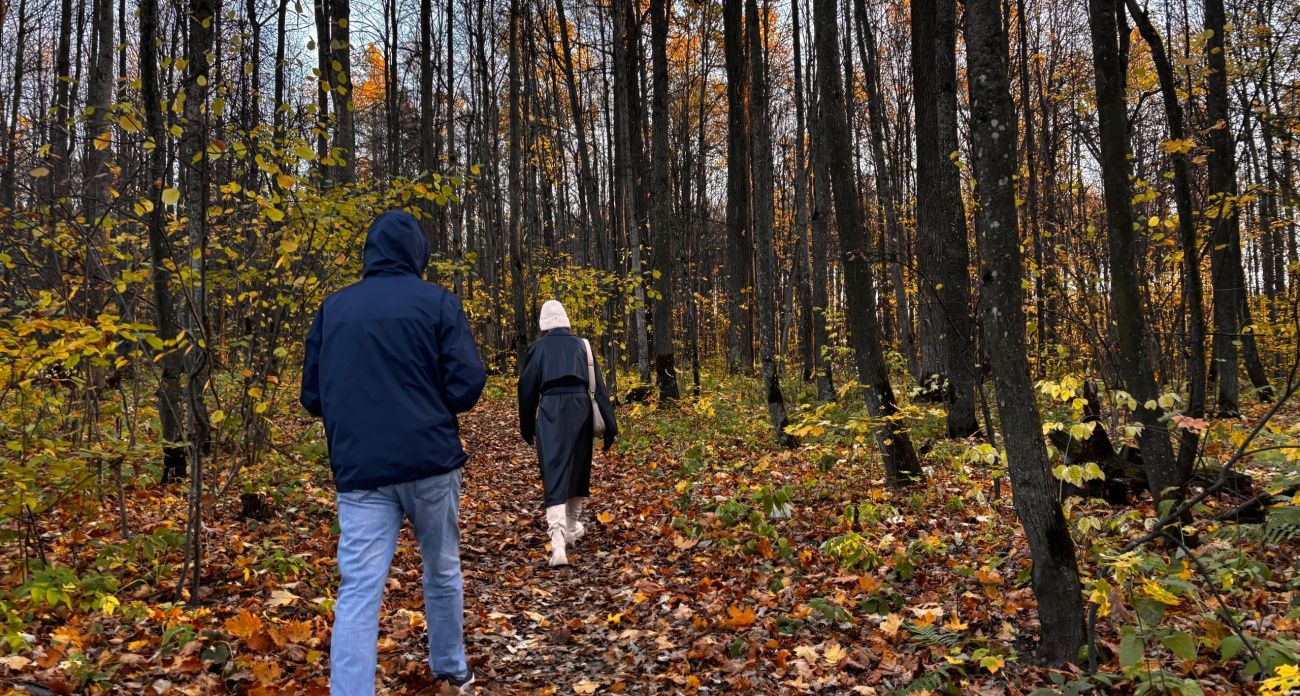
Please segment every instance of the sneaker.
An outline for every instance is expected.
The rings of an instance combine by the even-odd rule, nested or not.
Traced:
[[[460,694],[472,694],[473,686],[476,680],[476,671],[471,667],[465,675],[459,677],[447,675],[435,675],[434,680],[446,682],[450,686],[459,690]]]

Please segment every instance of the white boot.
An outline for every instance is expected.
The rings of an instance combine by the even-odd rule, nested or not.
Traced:
[[[547,507],[546,512],[549,536],[552,544],[552,554],[549,564],[553,566],[568,565],[566,550],[566,539],[568,535],[566,515],[566,505],[555,505]]]
[[[567,519],[567,537],[569,541],[575,541],[580,538],[585,534],[585,526],[581,523],[580,518],[585,500],[586,499],[582,497],[569,498],[566,503]]]

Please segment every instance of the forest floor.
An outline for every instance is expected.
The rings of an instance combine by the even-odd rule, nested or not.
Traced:
[[[517,437],[517,415],[499,391],[461,420],[470,460],[465,469],[461,513],[467,650],[485,694],[684,693],[964,694],[1019,696],[1081,676],[1077,668],[1054,674],[1031,664],[1038,630],[1026,548],[1008,494],[996,499],[988,475],[959,466],[927,465],[930,481],[902,491],[888,489],[871,458],[826,461],[823,450],[772,451],[755,445],[760,414],[738,431],[706,431],[701,424],[730,408],[725,395],[668,413],[637,405],[620,413],[628,442],[595,458],[586,534],[569,552],[569,567],[548,568],[542,492],[533,451]],[[218,501],[207,514],[208,555],[199,602],[175,603],[176,535],[183,525],[183,490],[128,485],[133,545],[118,539],[117,503],[104,501],[99,521],[76,525],[69,517],[48,522],[72,532],[46,535],[49,557],[76,570],[75,584],[52,574],[25,582],[71,595],[25,625],[35,647],[0,655],[0,686],[35,693],[327,694],[330,607],[336,586],[333,493],[327,468],[302,462],[296,468],[281,463],[273,509],[261,521],[240,518],[238,501]],[[381,618],[380,667],[381,694],[438,694],[427,667],[419,553],[408,527],[402,534]],[[1237,660],[1217,657],[1211,604],[1193,596],[1170,600],[1166,625],[1197,627],[1199,659],[1179,661],[1157,645],[1147,651],[1152,669],[1198,680],[1204,693],[1254,693]],[[1285,549],[1262,552],[1274,579],[1229,596],[1257,633],[1277,637],[1300,626],[1290,618],[1293,572]],[[1099,625],[1103,669],[1113,669],[1121,641],[1118,628],[1105,618]],[[1073,513],[1139,521],[1153,512],[1147,507],[1075,509]],[[22,581],[9,544],[0,560],[0,589],[11,589]],[[114,605],[90,610],[86,601],[112,592]],[[1113,617],[1133,616],[1115,595]],[[824,550],[830,539],[840,540],[839,554]],[[97,595],[89,589],[96,576],[106,589]],[[1132,693],[1129,683],[1100,693]]]

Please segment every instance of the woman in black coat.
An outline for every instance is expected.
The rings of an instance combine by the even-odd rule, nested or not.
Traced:
[[[593,398],[605,424],[604,445],[607,449],[614,441],[617,433],[615,417],[599,366],[588,342],[571,333],[569,320],[561,303],[551,299],[543,305],[539,325],[545,334],[530,345],[525,355],[518,387],[520,430],[522,438],[532,446],[535,441],[544,486],[548,531],[552,544],[551,566],[567,565],[566,545],[584,534],[580,518],[583,503],[589,495],[593,440]]]

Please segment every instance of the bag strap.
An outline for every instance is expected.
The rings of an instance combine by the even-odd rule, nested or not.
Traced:
[[[589,386],[589,393],[594,397],[596,388],[596,384],[594,364],[594,359],[590,343],[586,338],[582,339],[586,350]]]

